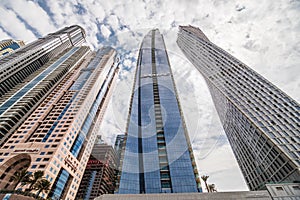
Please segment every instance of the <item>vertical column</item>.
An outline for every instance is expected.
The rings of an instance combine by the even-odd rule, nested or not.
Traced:
[[[172,192],[171,180],[170,176],[169,165],[167,155],[166,147],[166,143],[164,135],[164,131],[163,124],[160,102],[158,85],[157,74],[156,65],[155,44],[155,30],[152,30],[151,47],[152,72],[153,88],[154,106],[155,118],[156,126],[157,138],[158,154],[159,158],[160,176],[161,185],[162,191],[168,192]]]

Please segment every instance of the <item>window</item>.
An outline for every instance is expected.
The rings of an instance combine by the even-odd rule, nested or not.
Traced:
[[[296,190],[300,190],[300,188],[297,184],[296,186],[292,186],[293,189]]]
[[[37,158],[36,160],[37,162],[42,160],[40,159],[42,158]]]
[[[279,191],[283,191],[283,187],[276,187],[276,190]]]

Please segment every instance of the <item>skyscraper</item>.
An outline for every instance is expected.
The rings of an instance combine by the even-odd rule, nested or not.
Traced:
[[[0,41],[0,57],[8,54],[12,52],[25,45],[26,44],[23,41],[19,40],[6,39],[8,40],[4,40]]]
[[[115,142],[114,148],[116,152],[116,160],[117,168],[119,167],[121,156],[123,146],[125,135],[126,134],[121,134],[117,135]]]
[[[116,163],[116,153],[113,147],[104,143],[96,143],[93,148],[92,152],[90,156],[81,182],[75,199],[93,200],[97,197],[104,194],[113,194],[114,190],[115,175]]]
[[[120,185],[115,191],[120,194],[149,193],[163,193],[196,192],[201,190],[196,165],[188,135],[184,121],[168,57],[163,38],[158,29],[149,32],[144,38],[140,47],[129,112],[126,136],[124,141],[125,149],[122,156],[121,162]]]
[[[119,180],[121,175],[120,166],[122,162],[121,161],[122,155],[122,151],[124,151],[125,145],[124,147],[125,134],[118,134],[115,141],[115,145],[114,147],[116,154],[116,163],[115,178],[116,176],[115,184],[115,188],[119,188],[119,186],[120,180]]]
[[[78,56],[77,54],[84,54],[89,50],[87,49],[72,48],[81,45],[85,40],[85,32],[80,26],[71,26],[62,29],[54,33],[49,34],[7,55],[0,57],[0,146],[4,143],[37,106],[38,104],[42,102],[53,88],[57,86],[57,81],[66,76],[72,62],[73,61],[67,58]],[[63,67],[58,67],[65,62],[68,64]]]
[[[299,170],[300,164],[300,129],[299,118],[300,120],[299,104],[275,86],[253,70],[225,51],[208,40],[208,39],[200,29],[192,26],[180,26],[177,41],[178,45],[187,57],[203,76],[208,86],[221,121],[241,170],[248,186],[252,190],[264,189],[266,183],[272,183],[300,181],[300,174]]]
[[[39,65],[42,70],[38,69],[27,78],[9,92],[11,96],[4,102],[13,101],[3,112],[1,119],[2,127],[6,128],[2,122],[6,122],[4,116],[10,112],[9,119],[16,120],[18,126],[4,142],[0,150],[0,189],[11,189],[18,188],[15,182],[11,182],[11,178],[17,171],[24,169],[31,173],[40,170],[44,171],[45,178],[51,183],[51,188],[48,194],[42,196],[54,199],[75,199],[76,194],[87,162],[94,144],[116,77],[118,70],[118,58],[115,50],[109,47],[105,47],[93,53],[88,47],[84,46],[79,47],[71,45],[83,40],[83,30],[77,26],[61,29],[62,35],[50,34],[48,39],[53,42],[40,44],[34,42],[28,46],[34,46],[39,49],[29,50],[20,55],[18,50],[11,54],[18,63],[22,62],[23,54],[31,58],[53,45],[53,51],[48,52],[48,56],[36,58],[38,64],[33,64],[33,66]],[[18,116],[27,118],[23,121],[19,120]],[[77,33],[69,32],[70,28]],[[21,77],[11,73],[16,78]],[[42,43],[45,39],[39,39]],[[27,45],[22,49],[28,49]],[[15,61],[9,60],[9,64]],[[24,63],[25,69],[28,64]],[[9,77],[8,82],[13,80]]]

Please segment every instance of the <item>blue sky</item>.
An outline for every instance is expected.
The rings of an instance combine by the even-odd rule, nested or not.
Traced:
[[[195,153],[200,174],[210,174],[209,182],[214,183],[219,191],[238,190],[247,190],[243,179],[221,126],[206,85],[200,74],[186,59],[176,45],[176,36],[179,25],[191,24],[200,27],[210,40],[236,57],[269,80],[297,101],[300,102],[300,1],[294,0],[238,0],[228,0],[152,1],[148,0],[140,1],[133,0],[121,1],[101,1],[93,0],[55,1],[37,0],[33,1],[19,0],[1,0],[0,5],[0,39],[10,38],[23,40],[27,43],[65,26],[77,24],[83,27],[87,34],[87,45],[95,49],[105,45],[113,45],[122,55],[122,63],[118,82],[107,111],[100,133],[108,143],[112,143],[117,133],[125,132],[125,123],[128,111],[129,99],[138,48],[145,34],[152,28],[159,28],[165,38],[175,79],[188,129]]]

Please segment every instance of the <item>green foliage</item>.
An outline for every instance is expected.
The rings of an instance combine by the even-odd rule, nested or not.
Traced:
[[[15,182],[16,182],[15,189],[19,184],[20,183],[21,183],[21,187],[27,184],[30,178],[30,174],[25,170],[24,169],[16,172],[15,173],[11,178],[12,181]]]
[[[51,183],[47,180],[45,179],[40,179],[39,182],[38,180],[34,186],[37,191],[38,191],[36,195],[38,197],[41,192],[43,193],[43,192],[47,193],[50,189],[50,187]]]
[[[44,198],[39,197],[40,192],[41,193],[47,193],[50,189],[51,183],[47,180],[43,178],[44,172],[42,171],[35,171],[32,176],[27,170],[21,170],[16,172],[15,173],[11,178],[12,181],[15,182],[15,190],[0,190],[0,193],[5,194],[9,193],[14,194],[18,194],[26,196],[34,197],[36,199],[40,200],[44,200]],[[21,187],[22,187],[29,184],[29,188],[25,189],[25,191],[20,190],[16,190],[17,186],[21,183]],[[33,190],[37,190],[36,194],[30,192]]]
[[[34,186],[39,180],[43,178],[44,174],[44,172],[42,171],[36,171],[35,173],[34,171],[33,177],[32,175],[29,181],[30,185],[28,190],[31,191],[33,190]]]

